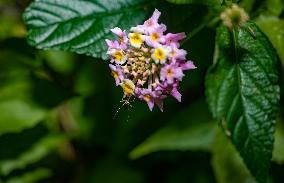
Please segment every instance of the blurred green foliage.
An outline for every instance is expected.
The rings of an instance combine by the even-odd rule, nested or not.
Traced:
[[[28,46],[26,39],[26,30],[21,17],[24,10],[29,4],[30,0],[0,0],[0,167],[0,182],[11,183],[59,182],[82,183],[88,182],[105,183],[150,183],[154,182],[169,183],[226,183],[230,182],[251,183],[255,182],[235,149],[217,127],[219,123],[212,119],[205,101],[204,86],[205,73],[212,62],[215,43],[215,30],[218,20],[209,18],[214,12],[210,11],[206,2],[201,4],[186,0],[169,0],[169,2],[178,2],[182,4],[173,4],[163,1],[156,6],[162,13],[161,21],[167,23],[170,32],[179,32],[184,31],[191,37],[181,46],[189,52],[189,56],[199,69],[186,75],[181,87],[184,102],[178,103],[173,99],[167,99],[163,113],[157,110],[150,112],[145,104],[138,101],[134,102],[130,108],[122,108],[115,117],[116,112],[120,106],[122,92],[115,87],[113,79],[109,74],[108,63],[100,59],[59,51],[40,51]],[[255,20],[274,45],[283,66],[284,60],[283,55],[284,45],[283,34],[284,2],[280,0],[267,0],[263,1],[249,0],[241,0],[240,4],[249,12],[251,19]],[[281,99],[281,108],[277,122],[272,165],[270,172],[270,182],[277,183],[282,183],[284,179],[283,173],[284,169],[283,101]],[[281,89],[283,92],[283,67],[279,61],[279,69]]]

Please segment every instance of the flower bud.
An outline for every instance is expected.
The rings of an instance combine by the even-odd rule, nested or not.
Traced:
[[[244,25],[244,24],[249,18],[248,14],[246,13],[244,9],[239,7],[237,4],[233,4],[231,8],[227,8],[224,12],[221,13],[221,16],[220,16],[225,26],[226,26],[231,29],[238,27],[240,27]]]

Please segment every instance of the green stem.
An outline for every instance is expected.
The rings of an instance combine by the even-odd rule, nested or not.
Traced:
[[[189,35],[187,35],[186,39],[183,40],[181,44],[181,47],[183,45],[198,33],[207,25],[207,22],[201,24],[190,32]]]
[[[236,34],[238,34],[236,29],[238,28],[234,28],[233,30],[233,34],[234,46],[235,55],[235,59],[238,63],[238,35]]]
[[[207,26],[209,26],[213,23],[215,23],[219,21],[220,20],[219,17],[218,17],[207,15],[203,20],[202,22],[204,22],[200,24],[189,33],[185,39],[181,42],[181,46],[183,45],[193,37],[197,34],[204,28]]]

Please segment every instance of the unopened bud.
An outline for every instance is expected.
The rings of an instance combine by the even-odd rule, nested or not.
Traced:
[[[140,56],[142,57],[139,57],[140,62],[141,61],[145,61],[145,57],[144,56]]]
[[[136,59],[134,58],[128,58],[129,61],[132,62]]]
[[[123,71],[126,73],[130,73],[129,72],[128,68],[125,67]]]
[[[143,86],[145,83],[145,81],[140,79],[138,79],[137,84]]]
[[[136,71],[132,71],[131,75],[132,74],[134,77],[138,77],[136,76],[138,75]]]
[[[144,47],[142,47],[141,50],[146,53],[149,52],[149,49]]]
[[[221,13],[221,18],[225,26],[226,26],[231,29],[235,28],[236,27],[240,27],[244,25],[244,24],[249,18],[248,14],[246,13],[244,9],[239,7],[238,5],[234,4],[233,4],[231,8],[227,8],[225,11]]]
[[[156,72],[157,68],[158,67],[154,64],[152,64],[152,67],[151,72],[154,73]]]
[[[143,77],[146,77],[150,75],[152,73],[148,70],[147,70],[143,73]]]

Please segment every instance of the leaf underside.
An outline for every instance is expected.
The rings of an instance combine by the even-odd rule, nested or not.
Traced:
[[[231,32],[224,26],[219,27],[217,31],[215,56],[213,65],[209,70],[206,77],[206,94],[209,105],[214,117],[220,120],[224,128],[244,160],[248,168],[259,182],[266,182],[268,175],[273,146],[275,121],[279,98],[279,91],[277,70],[276,66],[277,62],[275,51],[265,35],[259,29],[254,23],[249,22],[242,28]]]
[[[24,20],[28,28],[28,42],[39,49],[51,49],[75,52],[79,54],[84,54],[99,58],[99,57],[106,58],[106,54],[105,54],[107,47],[104,40],[114,38],[112,33],[110,31],[111,28],[118,27],[125,29],[140,23],[145,19],[148,14],[149,6],[152,1],[148,0],[118,0],[114,1],[110,0],[37,0],[27,8],[24,14]]]

